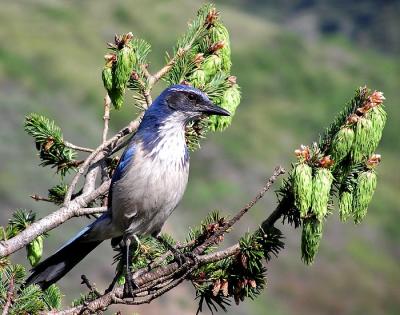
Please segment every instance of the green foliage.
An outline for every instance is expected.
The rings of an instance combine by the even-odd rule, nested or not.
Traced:
[[[226,311],[231,302],[230,297],[238,304],[246,298],[255,299],[265,287],[266,281],[265,274],[266,270],[263,264],[263,259],[269,261],[272,255],[276,255],[284,245],[282,241],[282,233],[274,227],[270,227],[267,231],[260,229],[253,234],[247,233],[239,240],[240,252],[237,256],[227,258],[218,262],[207,264],[194,273],[192,280],[196,290],[196,296],[199,300],[198,312],[202,311],[205,303],[211,311],[217,311],[219,307]]]
[[[134,98],[137,104],[141,109],[145,108],[146,100],[144,96],[144,92],[148,87],[148,81],[146,77],[144,72],[144,68],[147,67],[147,57],[151,50],[151,45],[143,39],[135,38],[132,41],[132,45],[134,49],[136,56],[137,61],[133,65],[133,75],[131,75],[128,84],[128,88],[134,92]]]
[[[292,173],[293,183],[293,190],[295,202],[296,207],[300,210],[300,215],[302,218],[306,216],[311,206],[313,188],[312,175],[312,168],[308,165],[304,163],[298,163],[294,168]]]
[[[328,205],[333,178],[332,174],[330,170],[325,168],[317,168],[313,179],[312,194],[312,202],[311,211],[318,219],[318,220],[322,221],[328,213]]]
[[[21,209],[17,209],[13,214],[11,220],[10,218],[9,223],[5,228],[1,227],[2,232],[0,236],[0,240],[5,240],[9,239],[13,237],[22,231],[28,226],[34,222],[36,218],[36,214],[31,211],[29,211]]]
[[[344,222],[349,218],[352,212],[353,206],[352,208],[353,200],[353,196],[352,192],[348,191],[344,191],[340,193],[339,206],[339,212],[341,221]]]
[[[303,220],[303,227],[301,240],[301,244],[302,260],[308,265],[312,264],[317,253],[322,236],[322,231],[323,225],[321,221],[317,218],[307,218]]]
[[[351,149],[353,145],[354,137],[355,137],[354,130],[349,126],[345,126],[342,128],[337,132],[332,140],[332,142],[330,154],[332,158],[335,163],[338,163],[344,159],[349,154]]]
[[[0,240],[6,240],[11,238],[15,236],[25,229],[35,221],[36,217],[35,212],[19,209],[13,213],[13,217],[9,220],[9,224],[5,228],[1,227],[2,236],[0,234]],[[34,266],[40,261],[43,251],[43,242],[45,235],[40,235],[30,243],[26,247],[27,257],[32,266]]]
[[[376,175],[373,170],[380,161],[380,155],[371,155],[379,143],[386,120],[386,114],[382,105],[384,98],[382,93],[376,91],[372,92],[365,87],[357,90],[354,97],[319,139],[319,143],[313,143],[311,148],[304,146],[295,151],[300,163],[295,165],[289,175],[289,179],[284,181],[278,192],[279,202],[278,208],[283,214],[285,219],[298,225],[300,216],[303,224],[302,243],[302,259],[307,264],[312,263],[317,253],[322,234],[324,220],[333,206],[333,196],[339,197],[338,203],[341,221],[345,221],[351,214],[354,218],[355,222],[359,223],[365,216],[376,186]],[[312,172],[312,183],[311,204],[309,200],[310,176],[310,168]]]
[[[97,298],[97,295],[92,291],[91,291],[86,294],[80,294],[80,296],[72,301],[71,306],[72,304],[72,307],[78,306],[89,302]]]
[[[40,235],[30,243],[26,246],[27,256],[28,260],[33,267],[37,265],[39,262],[42,256],[43,250],[43,244],[44,236]]]
[[[49,310],[53,310],[53,309],[57,310],[61,308],[62,300],[62,295],[60,289],[54,284],[53,284],[43,292],[43,299]]]
[[[188,251],[199,243],[201,243],[211,235],[217,229],[222,226],[226,223],[226,218],[220,215],[220,211],[214,210],[209,213],[200,223],[198,226],[193,227],[189,227],[189,231],[185,241],[190,242],[196,241],[193,246],[187,248]],[[205,249],[205,253],[208,253],[214,250],[216,248],[212,245]],[[222,241],[222,238],[216,241]]]
[[[360,223],[367,213],[368,206],[371,201],[376,188],[377,182],[377,174],[372,170],[368,170],[370,171],[365,171],[358,174],[357,181],[354,191],[353,200],[352,207],[353,205],[353,214],[355,223]]]
[[[7,302],[10,293],[12,296],[11,302],[9,310],[9,314],[15,315],[26,314],[37,314],[42,311],[57,309],[61,306],[61,293],[58,287],[53,285],[43,292],[37,285],[31,285],[27,287],[24,287],[24,283],[26,275],[26,269],[21,265],[14,265],[4,259],[0,265],[0,306],[4,306]]]
[[[35,139],[36,148],[39,152],[39,157],[42,161],[41,166],[50,166],[57,169],[57,173],[59,173],[63,176],[67,174],[70,170],[75,168],[76,164],[76,160],[75,159],[76,155],[75,151],[65,146],[61,130],[54,122],[43,116],[38,114],[33,113],[25,117],[25,131]]]
[[[230,75],[231,59],[229,36],[228,31],[219,19],[219,15],[214,6],[210,4],[206,4],[199,10],[195,19],[190,23],[187,31],[178,40],[173,52],[176,59],[174,64],[171,69],[163,79],[170,85],[183,83],[189,84],[205,92],[211,100],[214,103],[229,111],[232,116],[226,117],[214,116],[195,125],[188,126],[186,134],[189,148],[193,150],[199,147],[199,140],[205,136],[206,129],[214,130],[223,130],[229,126],[236,109],[240,102],[240,91],[239,87],[236,83],[236,78]]]
[[[64,200],[66,194],[68,189],[68,185],[64,183],[62,183],[53,187],[48,190],[48,198],[49,200],[57,205],[59,205],[63,204]]]

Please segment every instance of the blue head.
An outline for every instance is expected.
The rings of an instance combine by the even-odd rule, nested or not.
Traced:
[[[205,93],[196,88],[184,85],[174,85],[169,87],[162,92],[148,109],[143,119],[143,123],[160,122],[164,121],[168,119],[180,124],[184,125],[191,121],[198,119],[203,116],[216,115],[230,116],[229,112],[222,108],[213,104]]]

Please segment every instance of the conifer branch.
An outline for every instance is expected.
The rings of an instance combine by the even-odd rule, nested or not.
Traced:
[[[222,227],[215,232],[214,235],[207,239],[204,243],[199,246],[194,250],[194,254],[198,254],[203,252],[209,246],[217,242],[217,239],[221,236],[237,222],[242,218],[244,214],[248,212],[264,195],[269,189],[275,181],[277,177],[285,173],[285,170],[280,166],[276,167],[272,176],[268,179],[266,183],[262,189],[249,203],[239,210],[237,214],[231,219],[229,221],[222,225]]]
[[[99,186],[96,190],[85,196],[81,196],[77,197],[66,206],[62,207],[43,218],[33,223],[20,233],[10,239],[4,241],[0,241],[0,258],[8,256],[13,253],[22,248],[31,242],[37,237],[53,229],[67,221],[78,214],[80,209],[85,207],[92,201],[108,192],[110,181],[108,181]]]
[[[228,222],[219,230],[212,234],[201,244],[196,247],[191,251],[194,258],[180,267],[175,261],[165,266],[153,266],[149,271],[148,267],[138,270],[133,276],[133,280],[140,287],[132,292],[136,295],[133,299],[124,297],[122,288],[117,287],[101,296],[83,305],[59,312],[49,312],[44,314],[80,314],[86,310],[90,310],[89,314],[108,307],[112,304],[120,304],[137,305],[147,303],[177,286],[198,268],[207,264],[217,262],[236,255],[240,252],[240,244],[238,243],[227,248],[226,249],[203,255],[205,248],[211,244],[215,243],[215,239],[240,220],[246,212],[254,206],[263,196],[269,189],[278,176],[284,173],[283,167],[277,167],[260,192]],[[142,295],[143,291],[146,295]]]
[[[92,151],[93,153],[93,149],[79,146],[73,144],[67,141],[64,141],[64,144],[65,146],[74,150],[85,152],[91,153]]]
[[[3,309],[2,314],[3,315],[7,315],[9,311],[9,309],[11,305],[14,294],[14,290],[15,280],[13,275],[12,274],[9,280],[8,287],[8,288],[6,296],[6,302]]]

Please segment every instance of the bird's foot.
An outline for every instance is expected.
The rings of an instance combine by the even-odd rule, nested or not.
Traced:
[[[125,282],[123,292],[123,298],[134,298],[134,290],[138,289],[139,287],[131,275],[126,275],[125,280]]]
[[[160,236],[157,236],[157,240],[161,243],[172,253],[174,257],[174,261],[178,263],[179,266],[184,266],[182,265],[190,263],[194,264],[197,264],[197,256],[190,252],[183,252],[173,246]]]
[[[132,276],[131,265],[132,261],[132,257],[130,249],[131,245],[131,238],[132,236],[135,241],[136,245],[136,250],[135,255],[137,254],[136,252],[140,250],[140,241],[136,235],[127,235],[124,237],[126,249],[125,254],[125,263],[126,271],[125,276],[124,293],[124,297],[134,297],[134,293],[133,291],[138,288],[138,286],[135,282]]]

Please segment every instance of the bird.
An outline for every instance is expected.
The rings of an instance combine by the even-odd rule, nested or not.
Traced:
[[[229,116],[229,112],[221,107],[213,104],[207,95],[198,89],[188,85],[178,84],[166,88],[154,101],[145,112],[141,122],[135,134],[130,138],[126,147],[113,174],[109,190],[107,211],[92,223],[84,228],[51,256],[34,267],[25,285],[37,284],[44,290],[64,276],[102,242],[108,239],[115,243],[122,239],[126,241],[128,249],[132,237],[151,235],[157,237],[166,221],[183,197],[188,182],[189,170],[189,153],[185,137],[185,128],[191,122],[206,116],[214,115]]]

